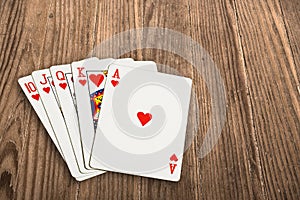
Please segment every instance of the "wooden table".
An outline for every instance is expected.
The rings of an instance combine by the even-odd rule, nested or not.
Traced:
[[[300,36],[300,0],[240,0],[142,1],[77,1],[1,0],[0,5],[0,133],[0,199],[169,199],[300,199]],[[185,154],[181,182],[175,183],[115,173],[108,173],[80,183],[72,178],[65,164],[17,83],[17,79],[39,69],[86,58],[89,52],[103,41],[122,31],[144,27],[153,27],[168,28],[189,36],[207,50],[217,66],[225,85],[227,101],[226,105],[227,113],[226,120],[221,136],[213,150],[205,158],[199,158],[198,153],[208,128],[211,115],[210,96],[202,77],[196,77],[189,63],[177,55],[157,49],[140,49],[127,53],[121,57],[131,57],[137,60],[151,60],[166,65],[172,66],[185,76],[193,78],[193,87],[196,92],[196,101],[200,108],[197,112],[198,119],[195,125],[193,144]],[[159,71],[166,71],[161,66]]]

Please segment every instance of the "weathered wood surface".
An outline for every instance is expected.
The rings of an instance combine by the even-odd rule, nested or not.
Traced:
[[[300,199],[300,50],[300,2],[296,0],[268,0],[264,1],[246,0],[136,1],[73,1],[1,0],[0,5],[0,175],[0,199]],[[204,47],[217,65],[226,87],[227,109],[227,118],[221,136],[213,150],[203,160],[197,157],[209,124],[210,114],[210,97],[203,79],[194,74],[191,65],[178,56],[164,51],[152,49],[139,49],[122,56],[142,60],[151,60],[174,67],[183,75],[194,78],[195,101],[200,108],[197,112],[198,120],[192,120],[192,126],[197,126],[196,135],[191,146],[185,155],[181,181],[176,183],[113,173],[108,173],[81,183],[77,182],[71,177],[65,164],[17,83],[18,78],[29,74],[34,70],[85,58],[92,49],[103,41],[122,31],[144,27],[157,27],[173,29],[189,36]],[[167,71],[161,67],[159,71]]]

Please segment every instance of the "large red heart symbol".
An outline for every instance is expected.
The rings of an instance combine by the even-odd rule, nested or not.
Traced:
[[[79,83],[84,86],[86,84],[86,80],[79,80]]]
[[[139,120],[142,125],[143,126],[147,124],[152,118],[152,115],[149,113],[138,112],[137,115],[137,116]]]
[[[104,79],[104,76],[101,74],[96,74],[98,75],[94,74],[91,74],[90,76],[89,74],[89,78],[98,88],[103,81]]]
[[[173,161],[177,162],[178,160],[177,156],[174,154],[170,157],[171,162],[172,161]]]
[[[32,95],[32,98],[36,100],[39,100],[40,95],[38,94],[34,94],[36,95]]]
[[[59,86],[64,89],[68,86],[67,85],[66,83],[60,83]]]
[[[50,87],[44,87],[43,90],[44,91],[47,93],[51,92],[50,91]]]
[[[114,87],[116,87],[119,83],[119,81],[113,80],[111,82]]]

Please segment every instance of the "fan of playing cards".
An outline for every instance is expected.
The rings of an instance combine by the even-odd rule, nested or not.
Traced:
[[[123,173],[172,181],[179,181],[181,172],[188,112],[192,83],[191,79],[157,72],[156,64],[151,61],[135,61],[129,58],[121,59],[99,59],[94,57],[64,65],[53,66],[48,69],[34,71],[31,75],[18,79],[19,83],[55,145],[66,163],[73,177],[80,181],[102,174],[107,171]]]

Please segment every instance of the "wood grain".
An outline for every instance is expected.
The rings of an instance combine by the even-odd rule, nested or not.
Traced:
[[[238,16],[242,13],[244,18],[239,20],[240,24],[240,32],[243,56],[248,79],[250,84],[248,88],[251,106],[256,109],[252,109],[254,131],[258,145],[265,196],[271,199],[279,198],[296,199],[299,197],[299,177],[300,173],[298,152],[300,141],[299,135],[300,125],[299,121],[300,117],[300,96],[297,90],[299,80],[295,65],[292,61],[293,59],[284,24],[279,3],[275,1],[257,2],[253,4],[253,6],[246,10],[243,4],[248,2],[237,3]],[[257,12],[262,14],[257,16]]]
[[[252,0],[216,0],[130,1],[121,0],[113,1],[72,1],[2,0],[0,4],[0,170],[0,199],[300,199],[300,77],[300,37],[300,3],[296,0],[268,0],[264,1]],[[108,173],[80,183],[71,177],[69,171],[17,83],[17,79],[30,73],[34,70],[46,68],[52,65],[67,63],[87,57],[89,53],[103,41],[122,31],[145,27],[169,28],[189,36],[207,50],[218,67],[226,88],[227,108],[227,117],[221,136],[213,150],[201,160],[198,154],[207,130],[211,116],[210,94],[204,81],[187,61],[177,55],[157,49],[139,49],[127,53],[121,57],[131,57],[137,60],[152,60],[163,65],[171,66],[182,75],[193,78],[193,98],[189,121],[189,133],[195,134],[192,145],[185,154],[181,182],[175,183],[115,173]],[[171,72],[167,67],[160,66],[158,71]],[[108,49],[112,54],[119,49]],[[196,103],[200,108],[195,110]]]

